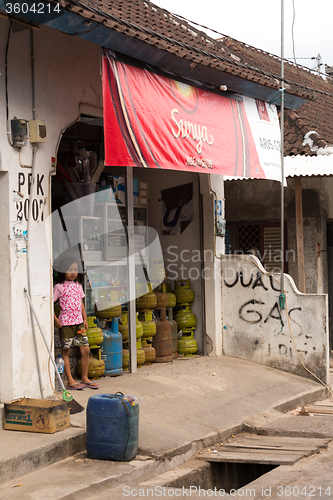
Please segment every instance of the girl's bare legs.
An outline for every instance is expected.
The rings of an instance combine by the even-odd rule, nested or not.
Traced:
[[[71,373],[69,357],[70,349],[62,349],[62,355],[64,362],[64,370],[67,378],[68,384],[69,386],[77,384],[73,378]]]
[[[88,377],[88,373],[89,359],[90,350],[89,346],[80,346],[81,356],[81,368],[82,372],[81,377],[81,382],[83,383],[87,383],[91,382]]]

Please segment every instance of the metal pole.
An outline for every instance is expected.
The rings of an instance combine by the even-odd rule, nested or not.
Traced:
[[[60,383],[63,391],[65,391],[65,388],[63,382],[61,378],[54,359],[52,354],[49,348],[45,337],[41,326],[34,308],[32,302],[31,298],[27,290],[24,287],[24,291],[29,302],[31,310],[33,314],[34,315],[38,326],[45,345],[51,361],[54,367],[56,376],[57,376]]]
[[[129,336],[129,372],[132,373],[137,371],[137,361],[136,338],[136,319],[135,296],[135,267],[134,244],[134,219],[133,196],[133,167],[126,167],[126,215],[128,244],[128,281],[127,292],[128,314]]]
[[[284,292],[284,90],[285,92],[284,85],[284,0],[281,0],[281,126],[280,124],[281,132],[281,151],[280,149],[281,157],[281,294],[285,293]]]

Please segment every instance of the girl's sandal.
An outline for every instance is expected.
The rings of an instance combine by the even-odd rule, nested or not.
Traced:
[[[85,386],[84,384],[80,383],[75,383],[77,384],[69,385],[68,385],[66,389],[69,390],[82,390]]]
[[[84,387],[87,387],[91,389],[97,389],[99,388],[99,384],[91,382],[87,382],[89,383],[82,383],[80,384]]]

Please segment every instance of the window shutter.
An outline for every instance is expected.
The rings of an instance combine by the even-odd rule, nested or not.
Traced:
[[[273,227],[264,227],[263,236],[263,251],[264,249],[263,257],[264,265],[265,269],[269,272],[273,272],[278,273],[281,271],[281,230],[279,226]]]

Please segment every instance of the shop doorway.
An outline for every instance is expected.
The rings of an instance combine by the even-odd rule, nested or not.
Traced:
[[[189,279],[196,296],[192,309],[198,320],[194,335],[198,345],[198,353],[202,352],[202,338],[205,327],[202,275],[202,216],[200,212],[200,199],[199,176],[193,173],[137,168],[133,171],[134,224],[136,249],[141,249],[148,270],[151,256],[144,250],[147,246],[147,227],[158,234],[163,253],[162,257],[168,276],[169,291],[173,290],[177,279]],[[82,266],[86,273],[84,285],[86,296],[86,307],[88,315],[94,315],[96,299],[109,298],[106,290],[112,287],[125,309],[127,288],[127,269],[123,262],[127,254],[127,245],[124,216],[125,206],[123,179],[126,175],[126,167],[107,166],[100,171],[95,188],[99,200],[105,202],[95,204],[89,213],[83,214],[79,212],[73,214],[73,228],[70,227],[70,218],[66,220],[70,241],[60,237],[63,228],[61,218],[53,217],[52,223],[53,241],[53,258],[55,262],[72,243],[82,242],[83,262]],[[56,175],[52,179],[52,212],[90,193],[87,188],[96,167],[104,158],[103,127],[102,118],[81,115],[80,119],[65,130],[59,144]],[[165,222],[162,195],[163,190],[176,191],[181,185],[191,185],[193,197],[193,216],[182,227],[181,234],[171,234],[162,227]],[[113,262],[118,263],[114,267],[114,272],[107,273],[107,279],[98,273],[102,263],[109,265]],[[74,370],[79,356],[78,352],[72,356],[71,364]],[[116,206],[109,201],[112,196],[118,197]],[[56,354],[60,353],[60,342],[56,340]],[[138,280],[138,285],[145,280],[145,276]],[[84,159],[88,164],[83,166]],[[92,290],[91,283],[96,285]]]

